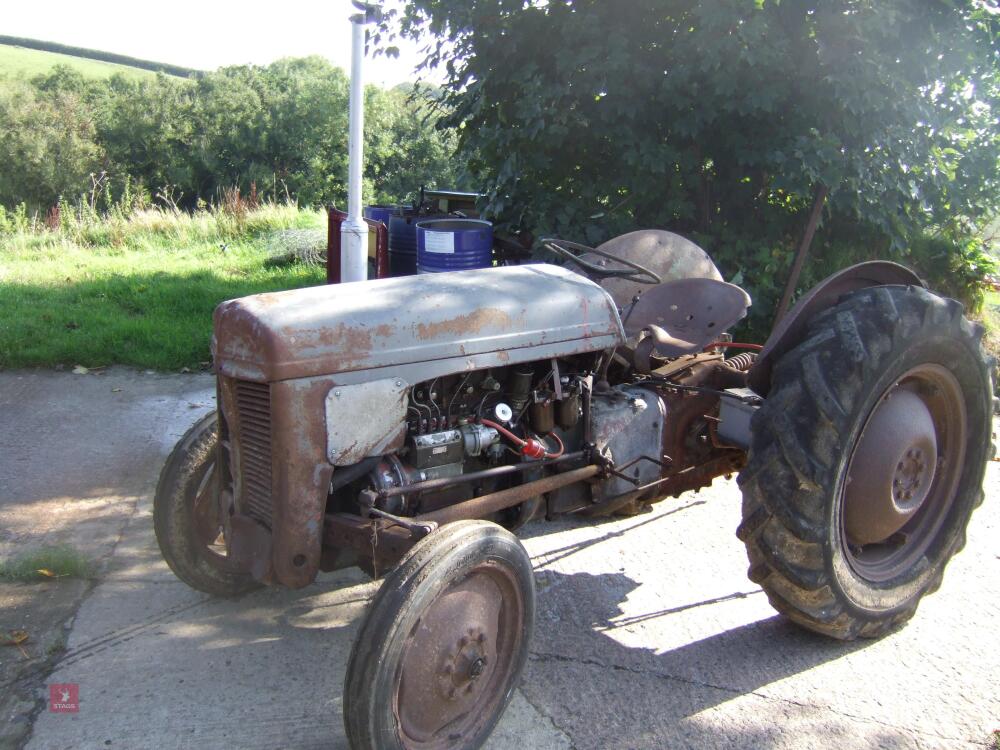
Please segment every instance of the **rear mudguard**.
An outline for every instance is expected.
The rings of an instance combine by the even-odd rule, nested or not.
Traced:
[[[906,285],[926,287],[923,281],[911,270],[901,265],[886,261],[869,261],[851,266],[828,277],[810,290],[796,304],[775,326],[749,373],[748,380],[750,387],[761,396],[766,396],[770,387],[772,370],[778,360],[803,340],[809,320],[821,311],[837,304],[843,295],[865,288],[884,285]]]

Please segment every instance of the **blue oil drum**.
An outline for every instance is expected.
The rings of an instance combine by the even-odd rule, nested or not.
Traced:
[[[492,267],[493,228],[491,223],[484,220],[444,218],[419,221],[416,226],[417,248],[417,265],[419,273],[432,273]]]
[[[426,215],[420,216],[411,208],[398,208],[389,218],[388,224],[389,244],[389,257],[390,275],[394,277],[413,275],[417,274],[417,246],[416,223],[435,217]]]
[[[390,205],[371,205],[363,207],[363,215],[365,219],[369,219],[383,223],[388,226],[391,216],[397,207]]]

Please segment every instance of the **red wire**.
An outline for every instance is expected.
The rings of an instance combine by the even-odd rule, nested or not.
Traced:
[[[763,349],[763,346],[759,344],[732,342],[717,342],[710,344],[703,349],[706,351],[715,347],[746,349],[755,351],[759,351]]]
[[[523,448],[527,442],[499,424],[493,421],[486,419],[480,419],[480,423],[488,427],[495,429],[500,433],[513,442],[519,447]],[[564,445],[558,435],[553,432],[551,435],[556,441],[559,447],[558,451],[554,453],[548,451],[545,441],[540,439],[539,440],[546,449],[544,457],[550,459],[561,457],[565,450]]]
[[[563,444],[561,440],[558,435],[554,432],[551,433],[551,435],[556,441],[559,447],[558,452],[552,453],[546,451],[545,456],[546,458],[553,459],[558,458],[563,455],[565,449]]]
[[[481,423],[496,430],[520,447],[526,446],[526,441],[511,432],[498,423],[485,419],[480,419]]]

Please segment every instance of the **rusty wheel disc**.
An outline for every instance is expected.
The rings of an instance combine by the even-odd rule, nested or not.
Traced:
[[[191,510],[192,518],[192,528],[199,544],[203,547],[206,554],[205,559],[215,565],[226,566],[226,549],[223,527],[219,512],[218,493],[219,491],[214,462],[209,464],[207,470],[198,487]]]
[[[909,370],[878,399],[853,450],[842,495],[840,521],[843,552],[852,569],[859,576],[873,582],[887,581],[910,569],[923,557],[936,539],[956,495],[965,457],[968,419],[961,386],[950,370],[938,364],[924,363]]]
[[[472,569],[465,577],[446,588],[426,609],[405,643],[398,675],[394,709],[404,747],[437,750],[463,747],[502,709],[522,645],[525,604],[515,573],[508,567],[493,560],[485,560]]]

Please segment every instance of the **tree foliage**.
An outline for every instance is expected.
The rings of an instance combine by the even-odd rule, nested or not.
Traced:
[[[830,188],[823,224],[813,249],[812,278],[828,266],[878,256],[905,257],[927,233],[961,245],[999,205],[1000,17],[995,0],[625,0],[611,3],[600,0],[408,0],[401,14],[388,16],[375,41],[386,46],[394,35],[433,36],[424,65],[446,71],[443,124],[457,127],[472,170],[488,187],[488,211],[513,226],[595,242],[636,227],[666,227],[694,237],[709,249],[729,276],[741,275],[768,318],[818,184]]]
[[[0,205],[11,207],[24,201],[32,209],[45,211],[63,197],[71,200],[101,184],[112,201],[138,184],[153,195],[186,208],[215,200],[221,191],[235,186],[248,193],[287,195],[309,205],[346,201],[348,107],[349,87],[346,75],[319,57],[280,60],[268,66],[233,66],[189,80],[163,75],[136,80],[117,75],[105,80],[90,79],[63,65],[29,82],[0,79]],[[426,123],[422,103],[400,90],[385,90],[371,86],[366,89],[366,146],[365,199],[374,202],[403,201],[423,184],[450,187],[455,179],[453,156],[457,141],[453,132]]]
[[[99,150],[95,142],[95,127],[80,96],[71,91],[55,91],[49,96],[43,96],[33,88],[22,82],[0,88],[0,196],[11,204],[22,203],[50,205],[50,197],[85,184],[87,175],[99,165]]]

